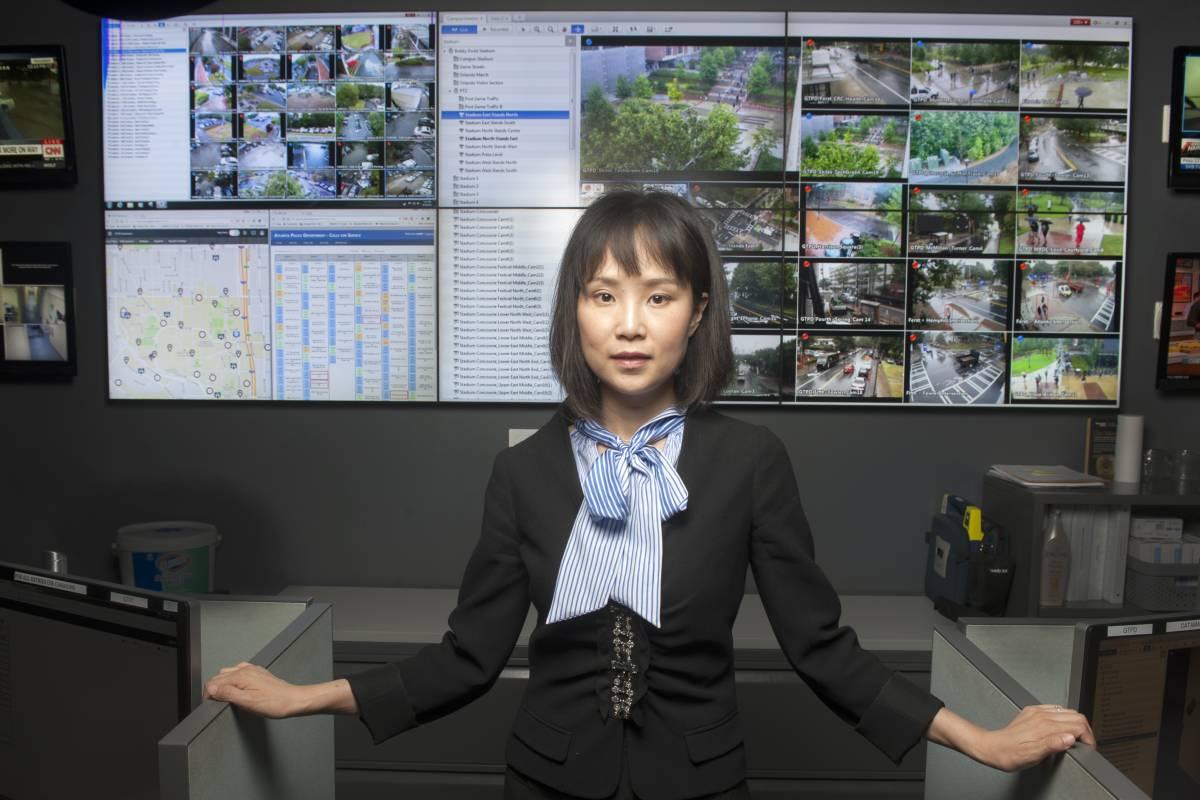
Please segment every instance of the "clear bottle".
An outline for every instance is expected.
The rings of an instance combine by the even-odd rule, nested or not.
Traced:
[[[1043,544],[1041,566],[1040,605],[1044,607],[1062,607],[1065,601],[1070,570],[1070,543],[1061,519],[1061,510],[1055,509]]]

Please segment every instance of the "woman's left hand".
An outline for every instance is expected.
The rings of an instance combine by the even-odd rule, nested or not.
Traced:
[[[1050,755],[1068,750],[1077,740],[1095,748],[1096,742],[1087,719],[1076,711],[1055,705],[1033,705],[1024,707],[1009,724],[1002,729],[985,731],[980,736],[976,758],[984,763],[1007,772],[1013,772],[1038,763]]]

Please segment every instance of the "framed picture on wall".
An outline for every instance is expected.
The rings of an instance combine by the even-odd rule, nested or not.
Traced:
[[[54,379],[68,378],[76,374],[75,322],[69,244],[56,242],[0,242],[0,377],[7,379],[49,378]]]

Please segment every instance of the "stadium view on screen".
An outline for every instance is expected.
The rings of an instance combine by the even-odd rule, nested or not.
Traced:
[[[762,404],[1117,406],[1123,305],[1131,19],[1114,17],[750,12],[413,12],[193,16],[152,24],[106,21],[102,30],[110,397],[117,398],[537,402],[561,400],[546,348],[550,306],[561,250],[584,207],[608,190],[628,186],[684,197],[711,228],[730,288],[735,361],[721,400]]]

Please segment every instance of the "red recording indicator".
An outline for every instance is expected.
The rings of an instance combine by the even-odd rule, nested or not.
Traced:
[[[807,193],[811,193],[812,189],[812,185],[808,185],[806,186],[805,187],[805,192]]]
[[[1027,115],[1024,116],[1024,121],[1026,122],[1030,122],[1031,120],[1031,116],[1027,114]]]
[[[913,193],[918,195],[921,191],[920,187],[914,187],[913,189]]]
[[[807,332],[800,335],[803,340],[807,340],[809,338],[809,334]]]
[[[1089,18],[1071,18],[1070,24],[1073,26],[1089,26],[1092,24],[1092,20]]]
[[[913,261],[911,266],[913,270],[919,269],[919,262],[917,261]]]
[[[920,121],[921,119],[921,114],[916,114],[915,113],[914,118],[916,121]]]
[[[1026,262],[1022,262],[1019,266],[1020,269],[1024,271],[1028,268],[1028,263]]]
[[[806,44],[810,47],[814,47],[814,40],[812,39],[808,39]]]
[[[810,268],[811,266],[811,262],[807,260],[805,260],[802,265],[806,268]]]
[[[917,337],[916,334],[910,334],[910,341],[915,342]]]

